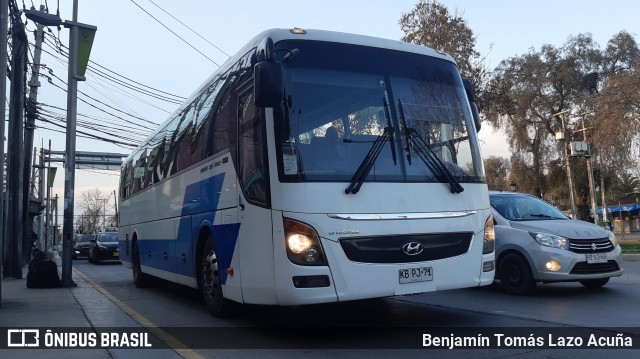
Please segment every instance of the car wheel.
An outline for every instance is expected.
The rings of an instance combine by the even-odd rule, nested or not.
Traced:
[[[201,289],[207,310],[212,315],[218,317],[223,317],[228,315],[230,311],[230,302],[224,298],[221,283],[221,279],[216,252],[213,244],[213,240],[210,235],[206,243],[203,251],[201,263],[200,278]]]
[[[94,250],[93,263],[93,264],[98,265],[100,262],[100,252]]]
[[[499,274],[499,278],[503,287],[509,294],[522,295],[530,294],[534,289],[536,285],[528,263],[524,257],[515,253],[509,253],[503,257],[500,261],[498,269]]]
[[[132,268],[134,285],[139,288],[145,288],[150,286],[151,280],[150,276],[142,272],[141,268],[140,255],[138,243],[136,239],[133,244],[132,255]]]
[[[587,288],[594,289],[599,288],[607,284],[610,278],[603,278],[599,279],[595,279],[585,280],[580,281],[581,284]]]

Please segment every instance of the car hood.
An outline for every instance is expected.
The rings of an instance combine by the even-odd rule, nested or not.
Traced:
[[[98,242],[99,245],[104,247],[111,248],[115,248],[119,246],[119,243],[117,242]]]
[[[540,220],[538,221],[510,221],[511,226],[514,228],[526,231],[540,233],[547,233],[556,235],[571,239],[589,239],[608,238],[609,232],[591,223],[577,220]]]

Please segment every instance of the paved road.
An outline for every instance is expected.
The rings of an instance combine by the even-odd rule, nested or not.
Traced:
[[[415,350],[402,349],[402,357],[424,357],[428,354],[420,347],[421,333],[430,330],[439,333],[434,327],[442,327],[448,333],[455,328],[491,327],[497,333],[507,333],[541,327],[543,333],[558,333],[552,327],[559,327],[569,333],[577,326],[600,336],[616,335],[618,328],[592,329],[602,327],[625,327],[624,332],[640,342],[640,312],[637,308],[640,302],[640,263],[626,263],[624,276],[612,279],[602,290],[588,290],[575,282],[539,286],[535,294],[527,297],[516,297],[490,287],[450,291],[370,301],[291,308],[280,308],[257,306],[241,306],[233,319],[213,318],[206,313],[198,293],[188,288],[166,283],[147,289],[138,289],[132,284],[130,271],[118,264],[91,265],[81,260],[74,262],[74,268],[85,275],[91,283],[101,289],[110,298],[145,325],[157,325],[171,338],[189,348],[193,357],[220,357],[239,358],[270,357],[292,357],[381,358],[398,356],[398,350],[385,348],[413,348],[412,343],[416,343]],[[470,354],[493,358],[515,355],[524,358],[550,357],[573,358],[599,358],[603,356],[626,358],[638,357],[639,350],[566,350],[530,348],[522,349],[503,349],[437,351],[438,357],[457,357]],[[122,318],[103,318],[98,309],[94,319],[90,310],[88,316],[95,326],[118,326]],[[294,330],[280,330],[273,327],[288,324]],[[345,350],[324,348],[359,348]]]

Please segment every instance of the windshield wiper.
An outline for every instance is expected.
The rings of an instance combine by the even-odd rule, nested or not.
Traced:
[[[531,217],[543,218],[554,219],[559,219],[559,218],[552,216],[544,214],[527,214]]]
[[[350,182],[350,184],[345,191],[346,194],[356,194],[359,190],[374,164],[386,142],[390,140],[390,145],[392,154],[392,158],[395,164],[397,163],[394,142],[394,130],[391,124],[386,99],[383,98],[384,112],[387,124],[383,131],[383,134],[379,135],[373,143],[371,148],[354,174]]]
[[[403,124],[405,133],[405,140],[407,143],[406,150],[408,158],[411,156],[410,150],[412,146],[418,155],[431,171],[441,175],[447,182],[449,184],[451,193],[462,193],[464,190],[460,183],[446,166],[446,165],[434,152],[431,148],[415,129],[407,126],[404,113],[400,99],[398,101],[400,117]]]

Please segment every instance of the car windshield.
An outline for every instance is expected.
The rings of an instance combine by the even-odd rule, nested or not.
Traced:
[[[522,194],[490,194],[490,204],[499,214],[508,220],[513,221],[527,221],[550,220],[565,220],[569,218],[556,208],[545,202],[535,197]]]
[[[76,237],[76,241],[77,243],[88,242],[96,237],[92,235],[81,235]]]
[[[115,232],[111,232],[109,233],[100,233],[98,236],[98,241],[103,242],[117,242],[118,240],[118,234]]]
[[[277,137],[277,153],[280,179],[284,182],[319,181],[351,181],[360,166],[365,162],[371,162],[370,167],[364,175],[367,181],[420,182],[452,182],[444,176],[447,171],[456,183],[484,182],[484,175],[474,130],[465,92],[455,64],[441,59],[415,54],[353,45],[304,41],[284,41],[277,44],[278,48],[299,49],[298,53],[291,61],[285,62],[285,85],[287,100],[283,108],[275,108],[274,114]],[[422,140],[432,157],[427,156],[415,148],[418,137]],[[377,145],[379,151],[373,156],[366,155]]]

